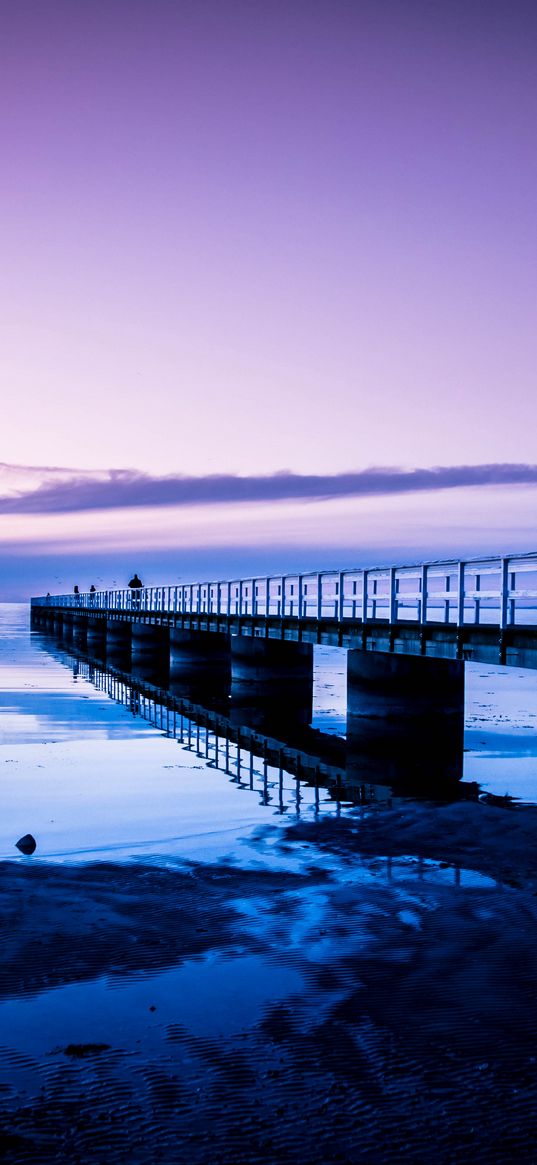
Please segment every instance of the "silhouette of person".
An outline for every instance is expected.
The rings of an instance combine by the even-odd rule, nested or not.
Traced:
[[[78,605],[80,604],[80,594],[78,585],[74,584],[73,592],[75,597],[75,604]]]
[[[143,586],[143,584],[136,571],[128,584],[129,589],[131,590],[132,600],[132,606],[138,608],[141,604],[141,599],[140,592]]]
[[[90,589],[90,605],[94,605],[95,601],[96,589],[94,584],[91,584]]]

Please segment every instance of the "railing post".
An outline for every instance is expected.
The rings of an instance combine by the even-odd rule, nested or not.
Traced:
[[[368,615],[368,572],[364,569],[362,573],[363,577],[362,604],[362,622],[363,624],[367,623]]]
[[[449,593],[451,590],[451,576],[446,574],[445,579],[445,593],[447,597],[444,600],[444,623],[448,625],[450,618],[450,600]]]
[[[457,596],[457,627],[464,627],[464,616],[465,586],[465,566],[464,562],[459,562],[457,570],[457,585],[458,589]]]
[[[303,611],[303,576],[299,574],[298,579],[298,617],[302,619]]]
[[[500,630],[504,630],[508,625],[508,621],[509,609],[508,605],[509,587],[509,560],[504,557],[501,561],[500,590]]]
[[[398,611],[397,594],[397,585],[396,568],[390,568],[389,587],[389,621],[392,626],[397,620]]]
[[[242,611],[243,601],[243,581],[241,580],[239,581],[238,596],[238,609],[237,614],[238,612],[239,617],[242,616],[243,610]]]
[[[270,577],[267,577],[265,581],[266,591],[266,606],[265,615],[268,617],[270,614]]]
[[[322,618],[323,608],[323,598],[322,589],[323,579],[323,575],[320,571],[317,576],[317,619],[319,622]]]
[[[428,582],[428,569],[426,565],[423,565],[421,572],[421,592],[420,605],[419,620],[421,624],[425,624],[427,621],[427,604]]]
[[[254,577],[251,584],[252,588],[252,618],[257,614],[257,581]]]
[[[342,622],[344,615],[344,572],[339,572],[338,581],[338,622]]]
[[[287,576],[282,576],[281,581],[281,598],[282,602],[281,609],[281,617],[284,618],[286,613],[286,590]]]

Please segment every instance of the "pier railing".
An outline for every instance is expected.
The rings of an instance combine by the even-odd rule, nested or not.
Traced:
[[[173,615],[243,616],[311,619],[344,622],[388,622],[444,623],[458,626],[486,624],[502,628],[516,625],[537,626],[537,552],[522,555],[377,568],[319,572],[147,587],[136,590],[125,588],[36,598],[32,599],[32,606],[110,611],[135,611]]]

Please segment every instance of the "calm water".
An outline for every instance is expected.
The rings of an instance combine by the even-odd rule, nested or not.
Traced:
[[[392,844],[402,810],[353,805],[343,795],[309,787],[258,763],[240,779],[222,770],[101,692],[72,658],[29,630],[26,608],[0,607],[0,941],[0,1144],[8,1161],[172,1162],[394,1162],[436,1162],[533,1160],[537,1121],[535,897],[523,877],[502,876],[508,856],[501,846],[505,811],[475,804],[428,810],[426,843]],[[537,804],[537,673],[468,665],[465,776],[488,790]],[[335,734],[345,732],[345,653],[319,648],[315,662],[314,726]],[[535,853],[531,807],[505,822],[522,821],[522,844]],[[19,856],[13,842],[30,830],[39,844],[33,858]],[[409,804],[418,826],[425,809]]]
[[[96,689],[86,676],[73,673],[72,660],[42,636],[29,636],[27,607],[5,606],[0,609],[0,721],[2,804],[0,823],[0,857],[13,857],[13,841],[30,830],[38,839],[40,856],[94,860],[95,856],[166,855],[224,856],[243,848],[253,829],[282,817],[276,770],[269,771],[270,803],[265,805],[260,795],[261,767],[256,763],[254,790],[208,765],[196,752],[187,750]],[[477,780],[485,791],[514,796],[528,802],[537,802],[537,672],[466,665],[466,730],[465,780]],[[320,647],[315,654],[314,725],[326,732],[344,734],[346,693],[345,652]],[[299,809],[302,816],[339,811],[326,789],[320,789],[318,806],[311,788],[301,787]],[[283,804],[287,819],[297,811],[295,779],[284,773]]]

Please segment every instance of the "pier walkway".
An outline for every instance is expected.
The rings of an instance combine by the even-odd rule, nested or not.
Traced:
[[[147,587],[137,591],[113,589],[93,592],[32,598],[32,619],[36,625],[51,618],[80,614],[91,620],[106,619],[254,637],[328,644],[360,650],[434,656],[537,668],[537,551],[528,554],[466,561],[449,561],[358,570],[335,571]]]

